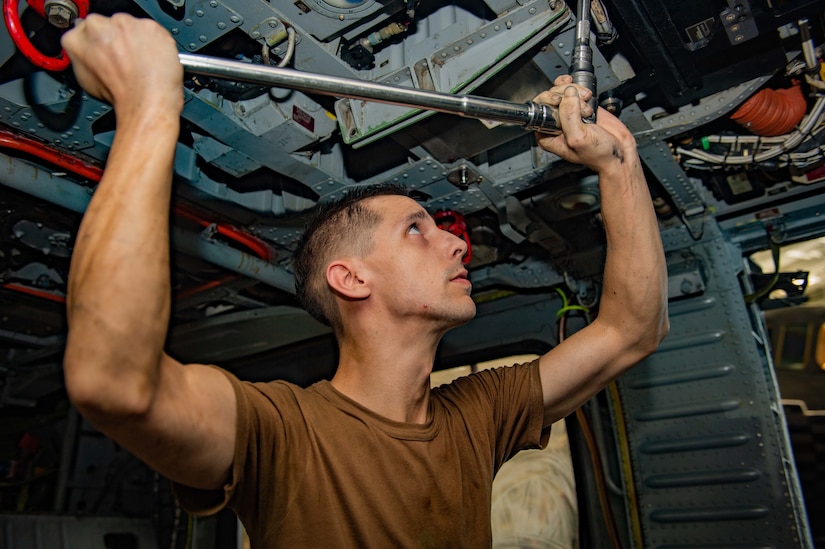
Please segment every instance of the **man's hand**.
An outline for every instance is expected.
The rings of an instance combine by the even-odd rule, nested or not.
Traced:
[[[76,23],[75,27],[63,36],[62,43],[68,54],[75,74],[82,87],[90,94],[108,102],[115,107],[118,118],[136,115],[154,105],[172,109],[179,115],[183,105],[182,84],[183,70],[177,58],[177,49],[174,40],[166,30],[151,19],[138,19],[126,14],[119,13],[109,18],[94,14]]]
[[[596,124],[585,123],[582,119],[592,115],[592,110],[587,103],[592,93],[584,88],[574,85],[569,75],[562,75],[555,80],[554,87],[538,95],[533,101],[546,104],[558,109],[558,117],[562,133],[556,136],[537,133],[538,144],[543,148],[570,162],[584,165],[599,173],[624,162],[625,156],[629,153],[635,154],[635,140],[627,128],[614,116],[603,109],[598,110]]]

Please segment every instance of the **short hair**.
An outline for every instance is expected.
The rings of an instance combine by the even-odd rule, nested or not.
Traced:
[[[386,195],[411,196],[406,188],[397,184],[386,183],[375,185],[352,188],[343,197],[335,201],[319,205],[310,219],[293,255],[296,295],[302,307],[317,320],[333,328],[337,336],[343,334],[343,323],[333,293],[326,280],[326,267],[332,259],[343,254],[367,255],[373,247],[372,231],[383,219],[381,213],[363,204],[367,199]]]

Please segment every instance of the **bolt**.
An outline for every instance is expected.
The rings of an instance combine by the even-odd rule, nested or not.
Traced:
[[[735,42],[741,42],[743,39],[744,41],[744,36],[740,34],[738,35],[736,35],[734,39]]]
[[[57,28],[68,28],[78,16],[77,6],[69,0],[63,1],[58,0],[52,2],[46,3],[44,7],[48,21]]]
[[[732,13],[728,13],[725,17],[725,20],[729,22],[734,20],[736,16]]]

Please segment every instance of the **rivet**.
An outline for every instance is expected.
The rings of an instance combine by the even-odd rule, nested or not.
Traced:
[[[178,30],[180,29],[176,28],[177,27],[171,29],[171,33],[174,35],[178,35],[180,31]]]
[[[194,23],[192,19],[191,18],[187,18],[184,20],[184,24],[187,26],[192,26]]]
[[[254,38],[259,38],[261,35],[259,31],[254,31],[251,33],[251,37]]]
[[[204,16],[204,12],[202,10],[198,9],[195,13],[197,17],[202,17]]]
[[[230,15],[230,21],[233,23],[237,23],[240,21],[240,17],[236,15],[232,15],[231,17]]]
[[[494,31],[496,31],[496,32],[500,30],[500,25],[495,25],[494,27]]]
[[[214,8],[218,7],[218,2],[215,0],[211,0],[209,3],[210,7]]]
[[[188,47],[190,50],[194,50],[197,49],[197,45],[194,43],[189,43]]]
[[[199,38],[200,41],[204,43],[206,43],[208,40],[207,36],[203,35],[200,35]]]
[[[222,30],[226,28],[226,23],[222,21],[221,21],[217,23],[217,27]]]

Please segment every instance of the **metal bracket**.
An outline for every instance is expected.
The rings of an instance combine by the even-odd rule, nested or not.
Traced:
[[[748,0],[728,0],[728,7],[720,13],[720,17],[731,44],[736,45],[757,37],[759,34],[757,26],[749,5]]]

